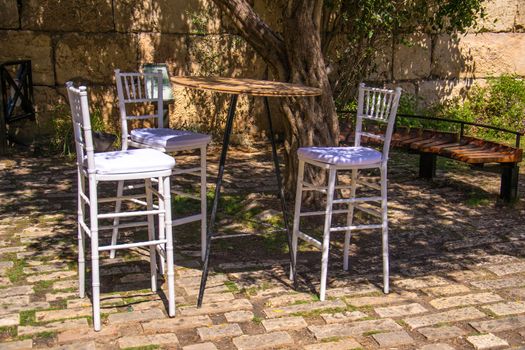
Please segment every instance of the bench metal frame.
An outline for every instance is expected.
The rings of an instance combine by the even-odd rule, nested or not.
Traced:
[[[19,120],[27,118],[35,118],[32,75],[31,60],[18,60],[16,61],[11,61],[0,64],[0,154],[7,154],[7,124]],[[21,108],[21,113],[16,114],[18,104]],[[14,75],[11,69],[14,65],[16,68]]]
[[[515,162],[496,162],[499,166],[501,179],[500,192],[500,199],[506,203],[510,203],[516,201],[518,197],[519,161]],[[489,125],[459,120],[426,116],[403,114],[398,114],[398,119],[395,120],[397,125],[399,122],[399,117],[404,118],[408,118],[446,122],[455,124],[459,124],[459,129],[458,139],[462,140],[466,137],[465,132],[465,126],[471,126],[483,128],[515,135],[515,149],[519,149],[521,140],[524,133],[517,131],[501,128]],[[431,152],[425,152],[412,148],[411,151],[420,154],[419,171],[420,178],[432,179],[436,175],[437,159],[438,155],[446,157],[448,155],[439,154]],[[469,164],[473,168],[483,170],[484,163],[493,163],[489,161],[476,164]],[[345,114],[353,113],[353,111],[345,110],[338,113]],[[479,140],[489,142],[480,138]]]

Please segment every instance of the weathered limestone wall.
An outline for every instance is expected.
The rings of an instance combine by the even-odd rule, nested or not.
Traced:
[[[525,7],[525,0],[490,0],[486,2],[487,17],[480,22],[479,33],[469,33],[455,37],[444,34],[408,36],[408,40],[415,44],[410,47],[403,45],[393,45],[393,53],[390,61],[392,69],[382,76],[383,80],[392,81],[401,84],[406,91],[415,95],[426,105],[459,95],[463,96],[473,84],[483,84],[487,78],[509,73],[525,76]]]
[[[119,68],[124,71],[136,71],[145,63],[160,62],[168,64],[171,74],[218,74],[230,76],[262,77],[263,66],[244,42],[224,29],[224,19],[216,7],[208,0],[80,0],[72,1],[50,0],[0,0],[0,62],[21,59],[32,59],[38,127],[25,127],[26,122],[9,130],[23,142],[30,142],[34,134],[46,134],[50,129],[49,120],[67,114],[64,84],[69,80],[86,83],[89,88],[93,109],[101,112],[109,126],[118,132],[119,126],[115,96],[114,69]],[[213,129],[225,117],[223,112],[229,100],[223,96],[181,89],[176,91],[176,103],[170,107],[171,125],[197,129]],[[258,124],[251,116],[256,114],[252,109],[259,108],[247,99],[241,99],[236,129],[240,133],[256,133]],[[214,107],[222,108],[219,114],[215,113]]]
[[[118,132],[113,69],[119,68],[125,71],[137,71],[143,63],[162,62],[168,63],[171,74],[215,74],[259,78],[263,77],[264,65],[241,39],[230,33],[228,21],[209,0],[80,0],[72,1],[50,0],[0,0],[0,62],[18,59],[32,59],[38,116],[38,128],[28,127],[10,128],[20,140],[29,142],[35,134],[45,134],[49,129],[49,120],[66,113],[64,83],[71,79],[89,84],[93,109],[102,112],[107,123]],[[392,43],[382,54],[380,70],[369,77],[373,80],[399,84],[407,91],[431,103],[451,95],[461,94],[475,82],[503,73],[515,73],[525,76],[525,2],[521,0],[491,0],[488,4],[488,18],[483,22],[484,30],[482,34],[469,34],[456,38],[446,35],[413,35],[408,38],[415,43],[409,47]],[[223,95],[177,89],[175,101],[170,110],[171,125],[204,130],[215,130],[224,118],[228,97]],[[240,133],[258,134],[265,126],[260,116],[261,108],[259,99],[243,99],[235,128]],[[278,25],[278,14],[269,0],[258,0],[254,5],[264,12],[269,24]]]

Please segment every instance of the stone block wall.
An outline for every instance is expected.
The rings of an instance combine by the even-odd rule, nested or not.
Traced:
[[[382,78],[401,85],[408,92],[416,95],[423,107],[447,99],[458,96],[463,97],[474,84],[484,84],[487,78],[498,76],[502,74],[516,74],[525,77],[525,57],[523,53],[525,49],[525,2],[521,0],[489,0],[485,3],[487,16],[479,22],[478,32],[472,31],[465,34],[454,36],[446,34],[423,34],[406,36],[404,39],[413,45],[393,44],[392,69],[389,75]]]
[[[29,58],[32,62],[35,99],[37,112],[37,129],[32,122],[25,121],[11,127],[9,132],[23,143],[30,143],[33,137],[50,133],[50,119],[60,117],[67,112],[64,83],[71,80],[88,84],[92,109],[101,112],[108,126],[119,133],[118,111],[115,96],[114,70],[118,68],[124,71],[137,71],[145,63],[167,63],[172,75],[189,74],[218,74],[228,76],[262,77],[264,66],[244,42],[223,28],[223,17],[217,8],[208,0],[78,0],[72,1],[50,0],[0,0],[0,62]],[[195,129],[212,128],[224,118],[227,101],[224,97],[177,89],[176,102],[170,106],[171,125]],[[258,122],[252,117],[254,108],[262,109],[251,99],[241,99],[236,128],[238,133],[257,133]]]
[[[49,119],[59,117],[68,110],[56,107],[66,104],[64,86],[65,81],[72,80],[88,84],[91,92],[92,108],[101,112],[109,126],[118,132],[118,118],[115,98],[114,69],[137,71],[143,63],[160,62],[167,63],[171,74],[212,74],[262,78],[265,66],[244,42],[231,33],[229,22],[209,0],[78,0],[72,1],[50,0],[0,0],[0,62],[18,59],[32,59],[38,127],[22,125],[10,129],[23,142],[30,142],[33,136],[49,132]],[[408,92],[416,95],[428,104],[453,95],[462,94],[474,83],[502,73],[515,73],[525,76],[525,3],[521,0],[490,0],[487,4],[488,17],[482,23],[484,30],[479,34],[471,33],[458,37],[441,34],[425,34],[411,35],[404,38],[414,44],[409,46],[393,42],[381,54],[379,71],[370,76],[371,81],[400,84]],[[174,103],[170,108],[170,125],[197,129],[216,130],[224,118],[228,97],[222,95],[177,89]],[[259,99],[246,98],[241,101],[239,117],[235,126],[238,133],[258,134],[265,129],[263,118],[256,118],[263,111]],[[279,26],[278,11],[271,0],[259,0],[254,3],[272,26]]]

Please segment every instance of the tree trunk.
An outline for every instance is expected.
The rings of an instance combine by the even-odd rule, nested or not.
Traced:
[[[323,94],[318,97],[280,98],[281,111],[286,117],[285,165],[285,187],[290,193],[295,188],[298,164],[297,149],[304,146],[334,146],[338,144],[339,128],[332,92],[329,82],[321,45],[320,28],[323,0],[288,0],[284,18],[282,36],[271,29],[253,10],[247,0],[213,0],[217,5],[227,13],[243,38],[251,45],[270,67],[276,80],[322,88]],[[306,171],[307,180],[314,182],[324,181],[324,174]]]
[[[297,156],[297,148],[305,146],[334,146],[338,144],[339,128],[331,87],[329,82],[321,45],[319,22],[321,8],[320,1],[310,0],[294,0],[289,3],[284,22],[283,37],[288,57],[288,64],[290,75],[287,81],[321,88],[323,92],[320,97],[287,99],[282,101],[282,107],[288,121],[285,146],[287,170],[285,180],[286,188],[290,190],[295,188],[298,161]],[[307,180],[315,183],[324,181],[324,173],[306,171]]]

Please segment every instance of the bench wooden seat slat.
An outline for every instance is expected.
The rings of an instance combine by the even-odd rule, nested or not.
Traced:
[[[435,136],[431,138],[426,140],[425,140],[413,142],[410,146],[411,149],[415,149],[417,150],[432,144],[440,144],[447,143],[451,141],[452,141],[450,137],[445,137]]]
[[[406,133],[403,135],[396,135],[395,139],[393,138],[392,143],[394,147],[398,147],[407,148],[418,151],[437,154],[465,162],[474,164],[494,162],[505,163],[518,161],[519,156],[513,148],[507,146],[468,137],[462,139],[461,142],[450,142],[454,139],[457,139],[458,135],[454,133],[440,133],[434,132],[433,136],[427,131],[423,131],[419,129],[410,133]],[[377,143],[381,141],[370,138],[365,139],[370,143]],[[477,155],[485,153],[483,157]],[[470,162],[469,157],[474,157]],[[426,136],[421,135],[426,132]]]
[[[412,137],[408,137],[396,139],[392,138],[391,141],[391,145],[394,147],[404,147],[402,144],[402,142],[405,142],[409,140],[415,140],[419,138],[415,137],[411,136]]]
[[[448,151],[459,150],[476,149],[480,149],[480,147],[478,146],[466,143],[461,143],[461,141],[458,145],[449,147],[447,149]]]
[[[420,163],[419,176],[425,178],[431,178],[435,176],[436,162],[436,157],[441,156],[474,165],[481,165],[489,163],[499,163],[501,170],[501,182],[500,197],[508,202],[517,198],[518,178],[518,163],[522,161],[523,150],[492,141],[461,135],[457,132],[440,131],[402,126],[398,126],[392,137],[391,146],[415,151],[420,153]],[[362,140],[373,145],[381,144],[381,140],[369,137]],[[348,126],[344,131],[348,131],[344,140],[349,143],[351,132]],[[379,129],[375,127],[369,127],[366,131],[370,133],[378,133]]]
[[[516,163],[521,161],[522,151],[517,149],[490,141],[483,140],[472,137],[464,136],[458,142],[459,134],[452,132],[441,132],[416,128],[409,129],[404,127],[394,133],[391,144],[395,147],[405,148],[422,152],[431,153],[451,158],[465,162],[478,164],[495,162],[500,163]],[[371,138],[364,139],[369,143],[379,143],[382,141]],[[367,130],[371,133],[375,130]]]
[[[481,154],[502,155],[503,156],[511,154],[509,152],[505,153],[499,152],[489,149],[472,149],[468,150],[458,150],[451,152],[452,157],[453,156],[461,156],[465,157],[470,156],[475,156],[479,154]]]
[[[441,148],[444,148],[449,147],[455,145],[459,145],[459,143],[455,142],[451,142],[447,140],[441,140],[443,141],[438,141],[428,144],[423,145],[419,150],[422,152],[433,153],[438,153]]]
[[[410,148],[410,145],[415,142],[427,140],[429,138],[427,138],[423,136],[418,136],[420,137],[411,138],[403,140],[397,142],[397,145],[400,147],[405,147]]]
[[[414,133],[416,134],[410,133],[406,136],[408,137],[392,140],[392,142],[395,142],[398,147],[406,147],[410,148],[410,145],[415,142],[423,141],[427,140],[432,137],[432,133],[427,130],[417,129],[416,129]],[[410,135],[414,135],[411,138]]]
[[[437,153],[438,154],[442,156],[446,156],[449,157],[453,155],[455,153],[460,153],[463,151],[473,150],[480,149],[475,146],[455,145],[457,146],[445,147],[440,149]]]
[[[511,151],[507,150],[501,150],[496,147],[492,146],[493,147],[474,147],[466,149],[464,148],[456,149],[452,152],[451,156],[455,158],[460,157],[462,161],[468,162],[468,157],[476,157],[483,154],[489,155],[494,159],[493,162],[508,162],[509,156],[511,160],[513,156],[515,158],[515,153]],[[488,155],[486,162],[490,162],[488,160]],[[479,162],[479,156],[477,160]]]
[[[505,156],[501,154],[496,154],[492,155],[488,154],[480,154],[478,155],[471,155],[463,157],[461,156],[454,156],[451,158],[465,162],[469,164],[474,164],[495,163],[514,163],[515,157],[512,153]]]
[[[408,134],[399,135],[395,134],[392,138],[392,141],[400,142],[421,137],[421,135],[416,133],[410,133]]]
[[[460,151],[452,152],[452,156],[473,157],[480,155],[487,155],[489,154],[493,156],[499,156],[506,157],[504,156],[514,155],[511,153],[507,153],[497,152],[490,150],[472,150],[470,151]]]
[[[450,142],[448,143],[441,143],[433,146],[429,145],[428,147],[424,147],[421,149],[420,150],[421,152],[432,153],[438,154],[441,149],[449,147],[461,145],[457,142]]]

